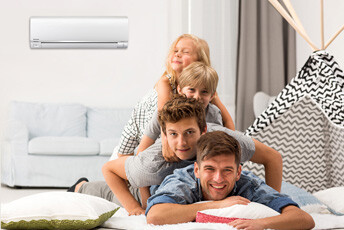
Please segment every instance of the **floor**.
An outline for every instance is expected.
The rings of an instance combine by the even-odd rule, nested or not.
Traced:
[[[66,189],[65,188],[61,189],[55,188],[12,188],[5,185],[1,184],[0,196],[0,200],[1,204],[3,203],[7,203],[14,200],[18,199],[22,197],[34,194],[43,192],[60,191],[66,191]]]

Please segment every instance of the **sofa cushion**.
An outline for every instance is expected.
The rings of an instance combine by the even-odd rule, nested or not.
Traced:
[[[29,146],[28,148],[29,154],[48,155],[99,155],[99,145],[98,141],[84,137],[37,137],[29,141]]]
[[[100,146],[100,151],[99,155],[110,156],[112,155],[114,149],[119,142],[120,138],[108,138],[110,139],[105,139],[99,142]]]
[[[88,108],[87,115],[87,136],[95,139],[99,141],[110,138],[120,138],[121,134],[124,127],[130,118],[133,108]]]
[[[86,136],[86,109],[83,105],[77,104],[48,104],[21,102],[12,102],[10,108],[10,117],[16,120],[23,122],[27,127],[29,131],[29,138],[31,139],[35,137],[44,136]]]

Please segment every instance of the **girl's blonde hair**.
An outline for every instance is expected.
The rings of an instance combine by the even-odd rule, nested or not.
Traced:
[[[184,69],[179,77],[178,82],[178,84],[180,88],[181,89],[188,86],[191,87],[195,87],[204,86],[207,91],[213,96],[215,94],[218,83],[218,75],[217,73],[212,67],[208,66],[201,62],[193,62]]]
[[[174,70],[172,68],[170,61],[170,56],[174,54],[174,50],[178,42],[182,39],[186,38],[191,39],[196,47],[197,57],[197,61],[201,62],[208,66],[211,66],[210,59],[210,53],[208,43],[204,40],[194,35],[190,34],[184,34],[180,36],[172,43],[172,44],[169,50],[169,52],[166,61],[166,70],[164,74],[164,75],[169,74],[171,77],[171,82],[174,88],[179,84],[176,80],[176,74]]]

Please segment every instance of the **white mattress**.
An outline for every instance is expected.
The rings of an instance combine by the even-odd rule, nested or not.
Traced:
[[[113,217],[112,217],[101,226],[102,228],[111,229],[127,229],[138,230],[147,229],[158,230],[181,229],[186,230],[193,229],[204,230],[208,229],[219,230],[231,230],[236,229],[226,224],[212,223],[197,223],[193,222],[180,224],[168,225],[159,226],[149,225],[146,223],[146,219],[144,215],[138,216],[128,216],[127,212],[121,207]],[[316,225],[314,229],[333,229],[335,228],[340,229],[344,229],[344,216],[337,216],[330,214],[311,214],[314,220]]]

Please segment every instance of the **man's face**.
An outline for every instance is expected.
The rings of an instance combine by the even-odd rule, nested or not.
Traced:
[[[202,161],[199,166],[195,161],[195,166],[194,171],[197,178],[200,178],[202,193],[205,200],[221,200],[227,197],[234,187],[235,182],[239,180],[241,172],[241,165],[237,168],[234,155],[228,155],[222,154]]]
[[[166,135],[168,144],[171,149],[176,155],[176,156],[182,160],[186,160],[194,158],[196,155],[196,146],[197,142],[201,135],[206,133],[201,131],[196,121],[196,118],[192,117],[193,118],[186,118],[179,121],[175,123],[166,123]]]

